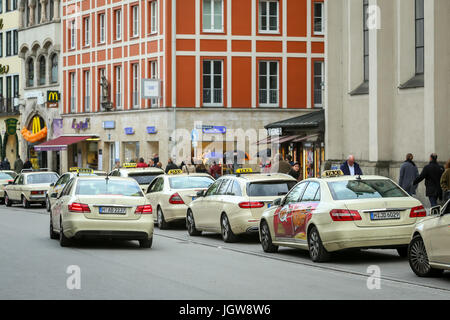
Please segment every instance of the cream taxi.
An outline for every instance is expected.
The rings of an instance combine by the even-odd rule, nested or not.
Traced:
[[[57,197],[51,208],[50,221],[50,239],[60,239],[60,246],[70,246],[73,239],[94,238],[123,239],[128,240],[138,240],[141,248],[150,248],[152,244],[154,224],[152,214],[152,208],[135,179],[116,177],[81,176],[76,176],[68,181],[58,196],[54,193],[51,197]]]
[[[13,182],[15,177],[17,176],[17,173],[15,171],[5,170],[1,170],[0,173],[0,203],[4,203],[4,188],[10,183],[8,182]]]
[[[141,187],[143,192],[147,192],[146,191],[149,185],[153,180],[156,176],[166,173],[162,169],[154,167],[148,167],[138,168],[136,163],[124,163],[122,167],[117,169],[112,170],[109,174],[109,176],[125,177],[129,177],[135,179]]]
[[[376,176],[343,176],[340,170],[325,172],[323,178],[311,178],[298,183],[284,198],[280,198],[274,201],[274,206],[263,213],[260,224],[260,238],[263,250],[267,252],[276,252],[279,246],[291,247],[309,250],[310,258],[315,262],[323,262],[329,260],[331,252],[351,248],[396,248],[400,256],[406,257],[407,249],[412,231],[417,221],[426,215],[426,211],[420,202],[409,195],[395,183],[386,177]]]
[[[46,194],[49,189],[51,184],[57,181],[59,177],[58,173],[53,172],[25,170],[21,170],[23,171],[11,182],[5,187],[4,191],[5,205],[9,207],[14,203],[22,203],[23,207],[29,208],[31,204],[38,203],[45,207],[46,203]]]
[[[247,233],[257,233],[259,224],[260,217],[264,210],[271,206],[274,199],[286,194],[296,184],[296,180],[291,176],[284,174],[267,174],[257,173],[253,174],[250,169],[238,169],[235,175],[227,175],[222,177],[217,180],[205,191],[200,191],[195,200],[191,202],[187,211],[186,221],[188,232],[191,236],[195,236],[199,235],[204,231],[220,233],[225,242],[233,242],[237,240],[237,235]]]
[[[197,192],[205,190],[215,181],[209,174],[199,173],[184,174],[182,170],[177,170],[170,170],[168,174],[157,176],[152,182],[148,188],[146,196],[152,206],[156,211],[154,218],[160,229],[167,229],[170,222],[181,220],[185,221],[188,206],[196,196]]]
[[[416,225],[413,234],[408,250],[408,258],[410,266],[414,273],[421,277],[437,276],[442,274],[444,270],[450,270],[450,199],[442,208],[439,206],[431,208],[431,215],[425,218]]]
[[[50,188],[46,194],[46,208],[49,213],[54,198],[48,196],[54,193],[58,195],[62,190],[66,183],[72,178],[78,175],[93,175],[100,176],[107,175],[107,173],[102,174],[102,172],[95,171],[91,169],[82,168],[76,167],[70,167],[69,171],[60,176],[58,180],[54,183],[50,184]]]

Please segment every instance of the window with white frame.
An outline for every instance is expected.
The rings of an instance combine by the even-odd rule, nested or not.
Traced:
[[[115,12],[115,16],[116,34],[116,40],[121,40],[122,38],[122,14],[121,10],[116,10]]]
[[[85,82],[84,91],[84,102],[85,112],[90,112],[90,94],[91,90],[90,79],[90,73],[89,71],[85,71],[84,74],[84,84]]]
[[[279,106],[279,65],[278,61],[259,61],[259,105],[264,106]]]
[[[87,17],[85,18],[84,19],[84,32],[85,30],[84,37],[84,42],[85,46],[89,46],[90,44],[90,19],[91,18]]]
[[[424,74],[424,15],[424,0],[415,0],[415,51],[416,49],[415,55],[415,59],[416,63],[415,67],[416,75]]]
[[[368,15],[369,1],[370,0],[363,0],[363,71],[364,80],[365,82],[369,81],[370,72],[369,69],[369,58],[370,60],[369,51],[369,30],[367,22],[369,17]]]
[[[223,0],[203,0],[203,32],[223,32]]]
[[[151,79],[158,79],[158,63],[156,60],[150,62],[150,75]],[[158,105],[158,100],[156,99],[151,99],[151,106],[154,107]]]
[[[105,14],[100,14],[99,17],[99,41],[100,43],[104,43],[105,41]]]
[[[70,94],[70,111],[73,113],[77,112],[76,111],[76,74],[77,73],[73,72],[71,73],[70,74],[70,83],[71,87]]]
[[[150,5],[151,15],[151,33],[157,33],[158,29],[158,8],[157,1],[155,0],[156,1],[152,1]]]
[[[223,106],[223,60],[203,60],[203,104],[206,106]]]
[[[116,66],[115,68],[116,88],[116,93],[115,97],[116,107],[117,109],[121,109],[122,107],[122,71],[121,66]]]
[[[74,19],[70,21],[70,47],[71,49],[75,49],[76,45],[76,23],[75,19]]]
[[[262,32],[274,32],[274,33],[279,31],[279,0],[259,0],[259,31]]]
[[[135,108],[139,107],[139,81],[139,64],[137,63],[132,65],[132,85],[133,83],[132,90],[132,107]]]
[[[139,35],[139,6],[137,5],[132,7],[132,36],[135,37]]]
[[[325,28],[324,21],[324,3],[322,2],[314,2],[314,34],[319,35],[323,35],[324,33],[324,26]]]
[[[315,61],[314,64],[314,84],[313,82],[314,88],[314,106],[317,107],[323,107],[323,91],[325,79],[324,78],[324,62],[322,61]]]

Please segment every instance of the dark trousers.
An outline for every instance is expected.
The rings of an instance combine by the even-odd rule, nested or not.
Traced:
[[[437,199],[439,198],[435,197],[429,197],[429,202],[430,200],[431,207],[437,206]]]

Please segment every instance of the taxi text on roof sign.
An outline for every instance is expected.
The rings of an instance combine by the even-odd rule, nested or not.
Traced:
[[[123,166],[123,168],[136,168],[137,166],[137,164],[135,163],[124,163]]]
[[[69,170],[69,172],[74,172],[79,171],[77,170],[81,168],[77,167],[71,167]]]
[[[237,174],[252,173],[253,173],[253,170],[250,168],[240,168],[242,169],[237,169],[236,172]]]
[[[174,175],[181,174],[184,172],[180,169],[172,169],[174,170],[169,170],[168,173],[170,175]]]
[[[340,170],[327,170],[322,173],[322,177],[324,178],[329,177],[335,177],[342,176],[344,175],[342,171]]]
[[[94,170],[93,172],[93,169],[85,168],[79,168],[75,171],[79,174],[81,173],[86,174],[93,174]]]

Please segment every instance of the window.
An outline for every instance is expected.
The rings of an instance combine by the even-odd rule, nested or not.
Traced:
[[[12,78],[11,76],[7,76],[6,79],[6,105],[8,110],[11,110],[12,102],[11,104],[12,100],[11,98],[12,96]]]
[[[139,6],[133,6],[132,9],[132,36],[135,37],[139,35]]]
[[[415,59],[415,66],[416,74],[424,74],[424,0],[415,0]]]
[[[27,66],[27,71],[28,75],[27,80],[27,85],[28,87],[32,87],[34,84],[34,62],[32,58],[31,57],[28,61]]]
[[[11,1],[13,0],[6,0],[6,12],[12,11],[11,10]]]
[[[42,5],[41,1],[37,1],[38,5],[37,6],[37,10],[36,15],[37,13],[37,18],[36,20],[38,24],[41,22],[41,15],[42,9]]]
[[[203,60],[203,104],[207,106],[223,106],[223,60]]]
[[[119,109],[122,107],[122,79],[121,68],[120,66],[116,66],[115,68],[116,86],[116,108]]]
[[[288,204],[293,203],[299,202],[302,195],[308,184],[308,182],[303,182],[294,187],[285,198],[284,205]]]
[[[77,112],[76,111],[76,74],[77,73],[73,72],[71,73],[70,74],[70,83],[71,87],[70,94],[70,111],[73,113]]]
[[[150,3],[151,17],[151,33],[157,33],[158,29],[158,10],[157,1],[153,1]]]
[[[105,78],[106,76],[106,72],[104,68],[100,68],[99,71],[99,76],[98,81],[100,82],[104,76]],[[100,88],[99,96],[100,104],[101,104],[106,101],[103,100],[102,90]]]
[[[0,33],[0,57],[3,57],[3,33]]]
[[[359,181],[357,180],[347,181],[329,182],[328,185],[334,200],[345,200],[366,199],[385,198],[404,197],[408,197],[407,193],[397,186],[390,180],[386,179],[379,179],[377,180],[363,180]]]
[[[91,18],[88,17],[84,18],[84,42],[85,46],[89,46],[90,44],[90,19]]]
[[[18,97],[19,95],[19,75],[14,75],[13,78],[13,97]]]
[[[13,6],[13,10],[16,10],[17,8],[17,0],[11,0],[13,1],[12,8]]]
[[[55,83],[58,82],[58,58],[57,54],[53,54],[51,60],[51,77],[50,81],[51,83]]]
[[[278,14],[279,16],[279,5],[278,0],[260,0],[259,5],[259,32],[279,32],[278,26],[279,22]]]
[[[369,81],[369,31],[367,23],[368,17],[369,0],[363,0],[363,38],[364,45],[363,52],[364,62],[363,60],[364,77],[364,81]]]
[[[247,195],[250,197],[269,197],[269,196],[273,197],[286,195],[289,191],[296,183],[295,181],[276,181],[270,182],[264,181],[266,182],[256,182],[248,184],[247,189]]]
[[[319,183],[314,182],[310,182],[304,193],[302,197],[302,202],[306,202],[315,201],[317,193],[320,192],[320,187]]]
[[[9,32],[6,32],[6,56],[11,56],[12,51],[11,48],[12,50],[11,43],[11,31],[7,31]]]
[[[85,112],[90,112],[90,90],[91,92],[90,83],[90,73],[89,71],[85,71],[84,74],[84,85],[85,83],[84,90],[84,104]]]
[[[115,13],[116,31],[116,35],[115,39],[117,40],[121,40],[122,36],[122,19],[121,10],[116,10]]]
[[[49,3],[49,20],[52,21],[54,17],[54,0],[50,0]]]
[[[3,2],[4,1],[0,0],[0,13],[3,13]]]
[[[317,107],[322,107],[323,105],[323,97],[324,75],[324,62],[322,61],[315,61],[314,64],[314,106]]]
[[[223,0],[203,0],[203,31],[208,32],[223,32]]]
[[[46,60],[44,56],[41,56],[39,59],[39,85],[45,85],[45,79],[46,73],[45,75],[46,69]]]
[[[314,34],[321,35],[325,34],[324,33],[324,23],[323,19],[324,11],[324,3],[322,2],[315,2],[314,5]]]
[[[259,66],[259,104],[263,106],[278,106],[279,102],[278,77],[278,61],[260,61]]]
[[[132,91],[133,89],[132,96],[132,107],[135,108],[139,107],[139,81],[139,65],[138,63],[132,65],[132,78],[133,76],[132,85],[133,83]]]
[[[151,61],[150,64],[150,78],[153,79],[158,79],[158,74],[157,63],[158,65],[157,61]],[[151,106],[153,107],[157,106],[158,102],[158,100],[156,99],[151,99]]]
[[[76,23],[75,19],[74,19],[70,21],[70,49],[75,49],[76,43]]]
[[[19,31],[15,30],[13,32],[13,55],[17,55],[18,53],[18,32]]]
[[[105,14],[100,14],[99,17],[99,41],[100,43],[104,43],[105,41]]]

